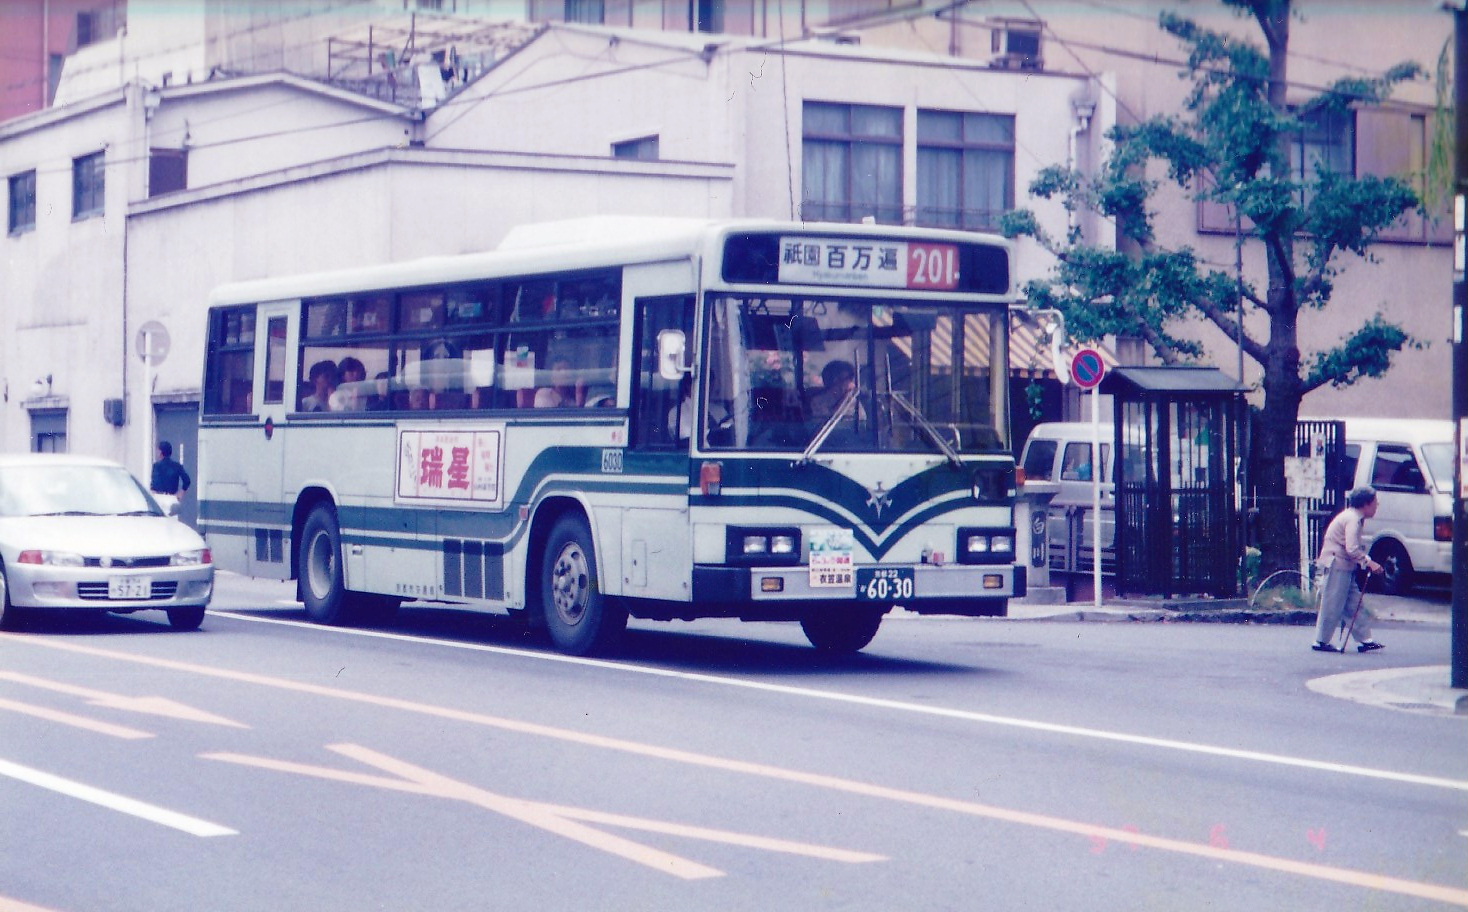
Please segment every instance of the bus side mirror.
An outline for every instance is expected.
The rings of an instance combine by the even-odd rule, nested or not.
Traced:
[[[675,329],[665,329],[658,333],[657,344],[658,373],[661,378],[667,380],[680,380],[689,370],[685,363],[686,345],[686,337],[683,331]]]

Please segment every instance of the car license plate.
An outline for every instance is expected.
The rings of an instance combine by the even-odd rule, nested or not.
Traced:
[[[892,568],[869,567],[856,569],[856,595],[859,600],[888,601],[910,599],[915,595],[915,580],[913,568],[908,567]]]
[[[109,578],[108,598],[116,600],[121,599],[147,599],[151,593],[151,577],[145,576],[115,576]]]

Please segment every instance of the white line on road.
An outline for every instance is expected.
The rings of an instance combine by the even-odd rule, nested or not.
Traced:
[[[1221,757],[1229,759],[1286,766],[1468,792],[1468,780],[1451,779],[1254,751],[1012,717],[800,687],[624,663],[490,645],[411,636],[382,631],[329,627],[295,620],[256,617],[229,612],[211,612],[215,615],[252,622],[293,626],[324,632],[509,655],[518,657],[770,692],[781,694],[1022,729]]]
[[[203,820],[148,804],[144,802],[28,767],[0,759],[0,776],[5,776],[123,813],[176,829],[195,836],[206,837],[237,835],[237,831]]]

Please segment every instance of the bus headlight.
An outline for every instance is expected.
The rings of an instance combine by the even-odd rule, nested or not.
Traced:
[[[799,529],[787,528],[728,527],[726,531],[726,559],[731,563],[758,564],[780,564],[791,565],[799,563],[802,555]]]
[[[1013,529],[960,528],[958,532],[958,554],[960,563],[981,564],[992,564],[1009,563],[1014,560],[1015,539]]]

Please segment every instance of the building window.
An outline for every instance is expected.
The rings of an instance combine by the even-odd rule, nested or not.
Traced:
[[[624,159],[647,160],[659,160],[659,139],[656,135],[615,143],[611,146],[613,158]]]
[[[605,0],[566,0],[564,17],[567,22],[594,24],[605,24]]]
[[[165,149],[155,148],[150,150],[148,196],[153,197],[187,188],[187,149]]]
[[[984,230],[996,229],[999,215],[1014,207],[1015,160],[1014,149],[1014,117],[1009,115],[931,111],[918,111],[917,177],[918,195],[917,223],[924,226]]]
[[[73,159],[73,218],[79,218],[102,213],[104,208],[105,174],[105,153],[99,152]]]
[[[1301,185],[1300,193],[1302,205],[1307,204],[1313,195],[1310,189],[1318,179],[1317,175],[1322,172],[1350,177],[1354,176],[1355,119],[1353,112],[1323,110],[1307,113],[1301,117],[1302,129],[1290,139],[1290,164],[1292,177]]]
[[[852,222],[871,216],[879,223],[898,224],[902,223],[902,109],[896,108],[814,102],[803,104],[803,194],[802,217],[807,220]]]
[[[696,18],[694,25],[694,31],[709,33],[722,33],[725,29],[724,21],[725,7],[725,0],[696,0],[694,10]]]
[[[34,229],[36,217],[36,172],[33,170],[11,176],[8,181],[8,230],[10,234],[17,234]]]

